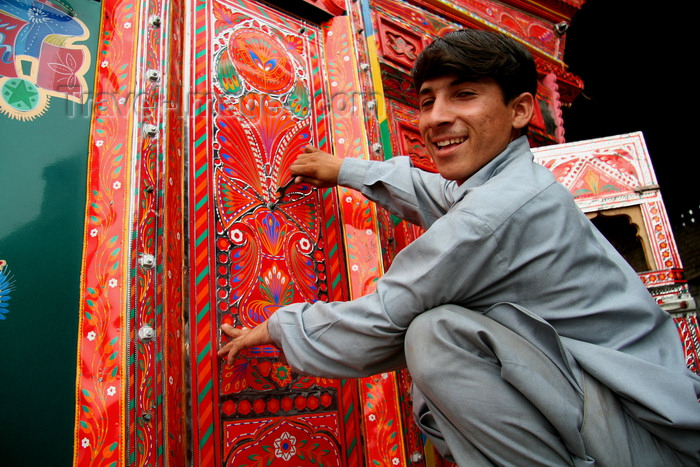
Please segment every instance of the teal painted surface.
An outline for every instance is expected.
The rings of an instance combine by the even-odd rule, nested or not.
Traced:
[[[76,350],[88,142],[89,138],[89,114],[81,109],[77,116],[65,99],[52,97],[46,112],[32,121],[15,120],[0,112],[0,260],[5,260],[15,282],[4,320],[0,319],[0,466],[70,466],[73,458],[73,439]],[[86,45],[90,50],[90,70],[86,76],[88,88],[93,88],[95,53],[99,29],[100,3],[92,0],[68,0],[75,14],[90,30],[90,38],[76,43]]]

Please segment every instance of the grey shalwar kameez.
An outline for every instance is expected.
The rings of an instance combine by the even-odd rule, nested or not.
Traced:
[[[407,156],[380,162],[347,159],[343,161],[338,184],[358,190],[402,218],[425,227],[426,232],[400,252],[376,286],[376,292],[348,302],[296,304],[281,308],[268,321],[268,330],[295,371],[330,377],[359,377],[407,366],[414,379],[414,403],[417,422],[440,450],[462,465],[700,465],[700,379],[686,368],[677,330],[669,315],[659,308],[634,271],[578,209],[570,193],[544,168],[534,162],[525,136],[511,143],[507,149],[461,185],[412,167]]]

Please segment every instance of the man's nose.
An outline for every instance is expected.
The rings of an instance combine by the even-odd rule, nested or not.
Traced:
[[[455,115],[452,107],[447,99],[441,98],[436,98],[433,103],[430,110],[426,116],[428,118],[427,122],[430,126],[435,127],[454,122]]]

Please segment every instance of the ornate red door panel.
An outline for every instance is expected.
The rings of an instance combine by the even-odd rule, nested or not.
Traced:
[[[264,465],[281,460],[323,465],[358,465],[362,462],[356,384],[295,374],[279,360],[278,350],[270,346],[251,349],[229,365],[216,357],[216,348],[222,340],[218,328],[222,323],[252,327],[265,320],[279,307],[301,301],[344,300],[348,295],[336,192],[322,192],[306,185],[294,185],[278,202],[275,191],[290,179],[289,165],[306,144],[314,144],[331,152],[328,120],[321,112],[328,104],[323,62],[322,32],[319,28],[255,2],[196,2],[193,23],[194,55],[190,160],[191,290],[191,339],[194,460],[196,465]]]

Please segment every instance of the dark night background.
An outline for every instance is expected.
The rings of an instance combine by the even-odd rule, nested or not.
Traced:
[[[639,131],[643,132],[673,228],[680,224],[680,214],[687,214],[692,209],[696,218],[699,212],[700,200],[698,185],[697,148],[692,140],[698,136],[696,108],[699,101],[693,62],[697,59],[697,51],[690,46],[698,42],[691,22],[697,7],[681,7],[677,4],[634,0],[588,0],[574,17],[566,34],[565,59],[570,71],[584,80],[584,91],[564,113],[565,139],[570,142]]]

